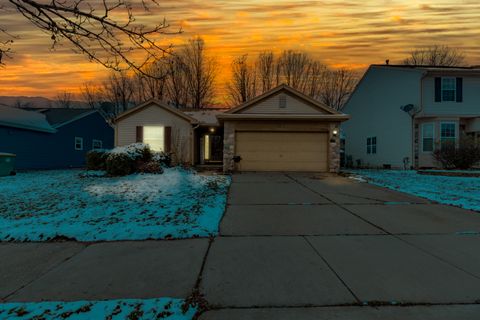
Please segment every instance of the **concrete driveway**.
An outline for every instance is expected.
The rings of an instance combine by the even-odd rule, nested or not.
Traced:
[[[211,309],[200,316],[202,320],[223,319],[449,319],[478,319],[480,309],[480,214],[433,203],[415,197],[332,175],[251,173],[234,175],[229,197],[229,203],[220,227],[220,236],[213,239],[95,243],[58,243],[0,244],[0,301],[20,301],[174,297],[185,298],[193,294],[203,296]]]

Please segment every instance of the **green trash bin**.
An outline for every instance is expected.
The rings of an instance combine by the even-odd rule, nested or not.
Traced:
[[[0,176],[4,176],[13,175],[15,174],[15,160],[16,156],[15,154],[7,153],[0,153]]]

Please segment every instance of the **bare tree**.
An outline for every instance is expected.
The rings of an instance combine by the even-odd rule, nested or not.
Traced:
[[[72,94],[69,92],[65,90],[66,91],[62,91],[57,94],[56,101],[59,108],[71,108],[72,106]]]
[[[288,85],[301,91],[304,91],[307,77],[308,78],[307,72],[311,61],[307,53],[298,51],[288,50],[282,53],[278,59],[277,63],[279,67],[277,69],[280,74],[278,77],[281,81]]]
[[[447,46],[435,45],[421,49],[414,50],[411,52],[409,57],[403,60],[403,64],[408,65],[444,66],[461,66],[465,65],[465,54],[458,49]]]
[[[248,60],[248,55],[246,54],[235,59],[232,63],[232,80],[227,86],[227,90],[231,100],[232,104],[239,104],[245,102],[254,97],[255,97],[257,89],[256,79],[255,68],[249,65]]]
[[[181,55],[186,73],[185,71],[188,94],[188,98],[190,106],[195,109],[202,108],[208,105],[213,97],[214,93],[214,84],[216,73],[215,61],[211,58],[205,55],[205,43],[203,39],[197,36],[196,38],[190,39],[187,45],[182,48]]]
[[[343,69],[325,71],[326,76],[324,77],[320,95],[320,101],[321,101],[330,107],[336,110],[341,110],[343,107],[346,101],[355,88],[357,82],[357,78],[354,72],[348,69],[342,68]]]
[[[82,96],[85,101],[92,109],[96,109],[100,108],[102,100],[102,93],[101,88],[95,85],[91,82],[85,82],[80,89]]]
[[[124,72],[112,72],[106,81],[103,82],[101,91],[104,99],[105,100],[113,105],[113,116],[117,115],[129,109],[133,105],[136,103],[133,101],[134,95],[134,88],[133,84],[132,79],[127,73],[123,71]]]
[[[165,47],[158,44],[158,38],[166,34],[177,33],[168,31],[169,26],[165,20],[150,28],[136,22],[135,12],[140,3],[129,0],[48,0],[6,0],[6,6],[12,7],[26,19],[32,23],[39,29],[50,35],[53,48],[62,41],[69,42],[76,52],[84,54],[91,60],[99,63],[108,68],[120,70],[128,67],[142,74],[144,66],[157,60],[170,51],[170,46]],[[12,45],[13,37],[7,30],[0,29],[0,33],[6,40],[0,39],[0,59],[8,53]],[[157,0],[141,0],[140,4],[145,12],[150,9],[151,4],[157,4]],[[136,52],[137,61],[132,58],[132,52]],[[138,58],[140,52],[143,54]]]
[[[168,67],[166,59],[161,59],[152,64],[148,65],[145,69],[144,72],[150,76],[146,76],[142,74],[136,76],[137,78],[138,85],[137,85],[141,101],[145,101],[153,98],[157,99],[162,100],[166,97],[166,86]]]
[[[187,76],[186,77],[187,70],[182,58],[178,56],[173,56],[168,59],[167,70],[166,89],[169,101],[174,107],[179,108],[186,107],[187,103],[188,103]]]
[[[273,88],[274,84],[274,76],[276,72],[275,61],[274,53],[270,51],[264,51],[266,52],[261,52],[258,56],[257,60],[256,65],[257,72],[260,84],[260,92],[263,93]]]

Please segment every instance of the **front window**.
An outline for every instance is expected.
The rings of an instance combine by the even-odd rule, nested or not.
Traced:
[[[79,137],[75,137],[75,150],[83,150],[83,138]]]
[[[456,78],[442,78],[442,88],[441,86],[442,92],[442,101],[455,101],[456,93]]]
[[[456,124],[453,122],[449,122],[447,123],[441,123],[441,145],[442,147],[450,145],[455,145],[456,139]]]
[[[368,137],[367,140],[367,154],[376,154],[377,152],[377,142],[376,137]]]
[[[165,128],[162,126],[145,126],[143,129],[143,141],[144,143],[149,145],[151,150],[158,152],[164,151],[165,149]]]
[[[432,152],[434,149],[434,127],[435,129],[434,123],[425,123],[423,124],[422,125],[422,151],[425,152]]]
[[[103,145],[103,144],[102,140],[98,140],[94,139],[92,141],[92,148],[93,150],[97,150],[102,149]]]

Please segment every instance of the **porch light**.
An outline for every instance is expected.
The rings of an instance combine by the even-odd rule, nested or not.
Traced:
[[[334,136],[337,136],[338,132],[338,129],[334,129],[332,132]]]
[[[215,128],[214,127],[210,127],[209,130],[212,134],[213,133],[215,132]]]

